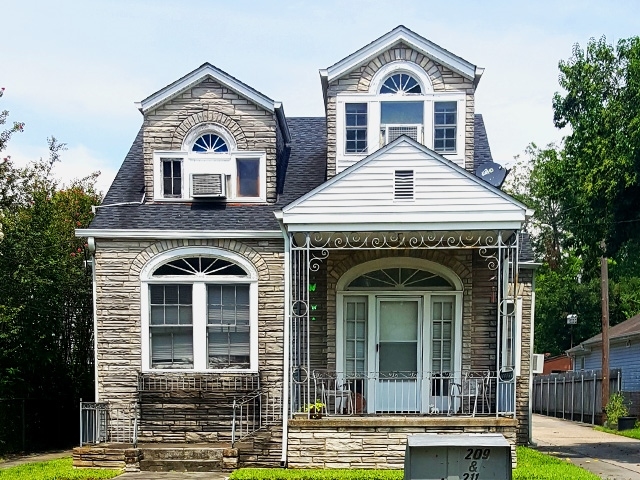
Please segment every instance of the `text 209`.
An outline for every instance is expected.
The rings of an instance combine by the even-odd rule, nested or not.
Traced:
[[[467,449],[467,453],[464,458],[468,460],[480,460],[478,459],[486,460],[489,458],[490,454],[490,449],[483,449],[477,448],[479,449]]]

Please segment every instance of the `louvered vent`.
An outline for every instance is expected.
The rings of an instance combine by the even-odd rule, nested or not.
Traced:
[[[223,174],[191,174],[191,189],[192,197],[209,197],[218,198],[226,196],[225,182],[225,178]]]
[[[386,127],[386,144],[390,143],[402,135],[406,135],[416,141],[421,141],[418,139],[419,125],[400,125],[392,126],[390,125]]]
[[[395,200],[414,200],[414,170],[395,170],[394,197]]]

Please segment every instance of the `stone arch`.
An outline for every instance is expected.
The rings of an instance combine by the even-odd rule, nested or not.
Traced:
[[[270,272],[267,264],[260,254],[255,250],[239,241],[231,239],[208,239],[206,240],[163,240],[155,243],[146,248],[137,255],[131,264],[130,271],[130,275],[139,278],[141,272],[145,265],[153,258],[159,254],[167,251],[182,247],[211,247],[229,251],[240,255],[253,265],[258,274],[258,281],[270,281]]]
[[[426,72],[430,79],[433,87],[433,91],[445,91],[445,85],[440,66],[435,63],[429,58],[408,46],[404,44],[400,44],[381,53],[367,64],[361,68],[361,74],[357,89],[359,91],[368,91],[372,80],[377,71],[385,65],[389,63],[403,60],[417,64]]]
[[[223,113],[211,110],[203,110],[203,111],[193,114],[184,119],[178,127],[173,132],[171,143],[171,149],[177,150],[181,148],[184,138],[193,127],[202,124],[211,123],[219,125],[225,128],[234,138],[238,149],[243,150],[247,150],[247,140],[243,130],[237,122]]]

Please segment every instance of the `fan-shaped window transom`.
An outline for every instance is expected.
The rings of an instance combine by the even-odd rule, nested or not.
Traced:
[[[225,140],[220,136],[216,134],[212,133],[205,133],[196,139],[192,147],[192,151],[202,153],[227,153],[229,150],[228,146]]]
[[[426,289],[433,288],[443,290],[453,290],[454,286],[446,279],[429,271],[411,268],[385,268],[366,273],[358,277],[348,284],[347,289]]]
[[[179,258],[166,263],[160,266],[153,272],[152,276],[188,276],[190,275],[212,277],[219,276],[236,276],[247,277],[248,275],[244,269],[238,265],[229,261],[215,257],[198,256],[194,257]]]
[[[380,94],[420,94],[423,92],[420,84],[413,76],[406,73],[395,73],[388,77],[384,82],[380,90]]]

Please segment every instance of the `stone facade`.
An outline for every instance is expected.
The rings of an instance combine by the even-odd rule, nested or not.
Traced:
[[[145,114],[143,126],[143,150],[145,169],[145,192],[153,192],[154,169],[153,154],[155,150],[180,150],[184,138],[192,128],[200,124],[213,123],[224,127],[234,137],[239,150],[266,151],[267,202],[276,202],[276,182],[278,152],[284,148],[283,141],[278,142],[276,132],[278,125],[275,113],[267,111],[213,80],[208,78],[153,110]]]
[[[336,107],[337,95],[343,93],[367,93],[372,79],[378,70],[388,63],[400,60],[411,62],[424,69],[431,81],[435,92],[464,92],[466,96],[466,111],[464,125],[460,121],[460,127],[465,129],[465,169],[473,171],[474,147],[474,103],[475,87],[473,81],[465,78],[441,64],[437,63],[404,43],[401,43],[381,53],[373,59],[330,83],[327,90],[326,101],[327,143],[327,178],[333,177],[336,173],[337,137],[337,114]]]
[[[240,254],[254,265],[258,273],[258,322],[259,366],[261,384],[273,399],[282,396],[284,309],[284,283],[283,240],[252,240],[240,241],[220,239],[216,240],[181,240],[151,241],[98,240],[95,257],[97,332],[97,369],[99,402],[107,402],[115,408],[144,399],[140,429],[145,441],[213,441],[217,439],[228,441],[231,427],[229,411],[218,406],[231,403],[230,397],[243,392],[227,392],[227,402],[221,402],[225,395],[222,391],[195,392],[189,391],[144,393],[138,390],[138,375],[141,369],[141,348],[140,273],[145,264],[157,254],[180,247],[195,246],[210,246]],[[183,373],[182,377],[194,379],[198,374]],[[158,428],[158,422],[164,426]]]
[[[288,467],[293,468],[325,468],[396,469],[403,468],[407,436],[413,434],[428,433],[501,433],[513,445],[515,444],[516,430],[515,420],[498,418],[430,418],[388,417],[390,418],[353,418],[349,419],[289,420],[288,453]],[[514,448],[511,455],[515,462]]]

